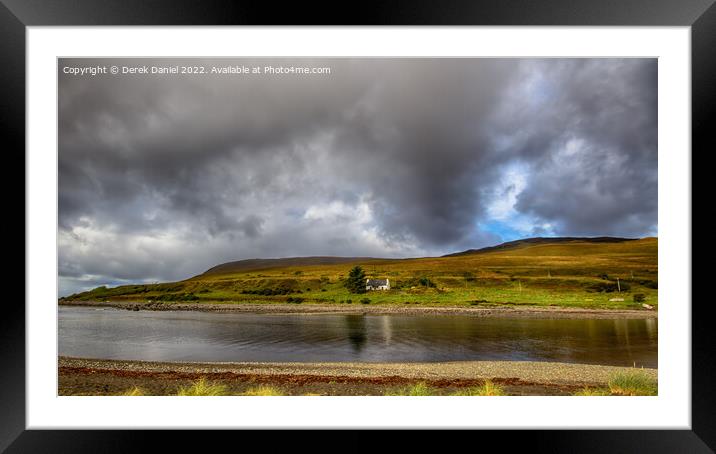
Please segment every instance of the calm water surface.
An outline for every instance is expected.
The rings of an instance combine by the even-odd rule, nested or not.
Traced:
[[[405,362],[483,360],[552,361],[610,365],[657,367],[657,319],[614,320],[481,318],[464,316],[342,315],[275,315],[190,312],[131,311],[59,306],[59,354],[79,357],[167,361],[282,361],[303,362],[328,361]]]

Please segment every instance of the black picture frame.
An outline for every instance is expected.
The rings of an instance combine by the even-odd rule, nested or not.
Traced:
[[[524,1],[520,0],[365,2],[358,4],[289,2],[279,6],[266,1],[112,0],[0,0],[0,104],[0,119],[6,168],[11,156],[25,169],[25,34],[27,26],[98,25],[476,25],[581,26],[690,26],[692,35],[692,149],[704,152],[711,132],[710,120],[714,115],[714,98],[716,75],[716,7],[713,0],[605,0],[599,1],[575,0]],[[499,431],[481,431],[479,445],[487,447],[494,441],[513,448],[516,443],[527,443],[531,451],[570,452],[712,452],[716,449],[716,394],[713,390],[716,343],[707,299],[692,303],[692,430],[581,430],[515,431],[507,436]],[[46,431],[25,429],[25,307],[14,301],[6,301],[0,321],[0,356],[2,367],[0,394],[0,452],[125,452],[167,433],[151,431]],[[171,440],[188,448],[206,441],[187,432],[171,432]],[[301,443],[305,435],[286,437],[271,437],[271,443]],[[5,177],[6,195],[16,194],[18,182]],[[211,441],[234,437],[224,431]],[[357,439],[354,433],[341,435],[344,441]],[[13,214],[26,209],[12,210],[13,197],[6,197]],[[409,436],[414,441],[420,441],[427,433]]]

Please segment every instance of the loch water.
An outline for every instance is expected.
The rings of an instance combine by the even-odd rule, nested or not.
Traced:
[[[482,360],[546,361],[607,365],[657,367],[657,320],[653,318],[637,319],[581,319],[493,318],[456,315],[360,315],[219,313],[186,311],[130,311],[115,309],[59,306],[59,355],[92,358],[162,361],[225,362],[259,361],[264,362],[426,362]]]

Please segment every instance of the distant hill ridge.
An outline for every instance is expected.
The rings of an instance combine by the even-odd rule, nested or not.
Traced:
[[[268,259],[250,259],[228,262],[213,267],[203,273],[203,275],[220,274],[224,274],[243,271],[269,269],[280,267],[323,265],[328,265],[341,264],[355,262],[375,261],[386,260],[377,258],[365,257],[347,257],[325,256],[311,256],[309,257],[299,257]]]
[[[474,254],[496,251],[514,249],[525,246],[533,245],[552,244],[559,244],[572,242],[591,243],[619,243],[638,240],[638,238],[605,237],[539,237],[523,239],[502,243],[498,245],[476,249],[470,249],[465,251],[444,255],[441,257],[450,257]]]
[[[344,264],[358,262],[362,263],[369,262],[392,261],[402,259],[393,259],[368,257],[310,256],[308,257],[299,257],[264,259],[255,258],[223,263],[209,269],[201,275],[231,274],[229,273],[262,270],[283,267]],[[637,240],[633,238],[607,237],[538,237],[512,241],[493,246],[477,249],[471,249],[464,251],[445,255],[441,257],[452,257],[520,248],[525,246],[547,244],[559,244],[573,242],[602,243],[618,243]]]

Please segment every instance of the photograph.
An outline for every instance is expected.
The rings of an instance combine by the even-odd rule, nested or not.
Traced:
[[[695,294],[694,258],[706,243],[693,241],[694,182],[694,156],[707,155],[713,128],[715,0],[625,0],[614,5],[578,0],[509,1],[381,2],[339,9],[307,4],[271,5],[240,0],[143,2],[132,0],[0,0],[2,128],[7,157],[18,156],[24,177],[6,193],[24,192],[24,247],[24,304],[6,303],[1,325],[0,453],[130,451],[155,443],[206,448],[207,438],[263,435],[269,430],[305,432],[339,429],[341,438],[396,431],[423,436],[439,431],[463,433],[534,452],[715,452],[716,430],[711,303]]]
[[[57,59],[57,368],[59,396],[617,396],[658,396],[658,58],[568,58],[396,57],[61,57]]]

